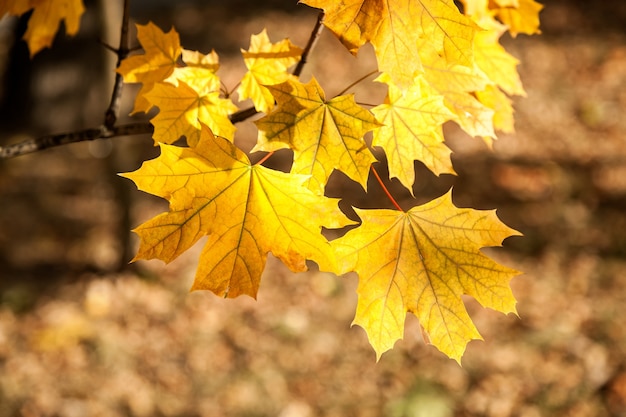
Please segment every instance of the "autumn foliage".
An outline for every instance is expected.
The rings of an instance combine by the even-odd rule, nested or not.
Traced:
[[[420,161],[436,174],[455,173],[441,125],[453,121],[470,135],[482,138],[489,145],[496,137],[496,131],[513,132],[512,96],[525,94],[516,69],[518,62],[498,42],[507,30],[511,35],[539,33],[539,4],[532,0],[463,0],[461,11],[452,0],[352,0],[339,2],[328,0],[301,0],[305,5],[323,10],[322,21],[353,55],[367,42],[373,46],[377,62],[375,82],[387,86],[387,99],[370,107],[358,104],[351,93],[329,98],[314,76],[305,81],[289,70],[300,61],[304,50],[285,39],[273,44],[265,30],[251,37],[249,49],[240,51],[247,70],[236,90],[237,102],[221,88],[218,54],[184,50],[175,29],[165,33],[152,23],[137,26],[137,37],[143,51],[125,59],[117,69],[127,83],[141,83],[132,113],[159,109],[151,121],[161,154],[132,173],[123,174],[144,191],[169,200],[170,209],[134,229],[141,241],[135,260],[157,258],[169,263],[204,236],[209,236],[202,252],[192,290],[206,289],[222,297],[256,296],[269,252],[295,272],[307,270],[306,260],[314,261],[322,269],[339,275],[354,271],[359,278],[355,323],[365,329],[378,358],[403,337],[406,312],[416,314],[431,344],[459,362],[468,342],[481,336],[466,311],[461,296],[470,295],[482,305],[505,313],[515,313],[515,300],[508,283],[518,272],[493,261],[481,252],[481,248],[500,245],[505,238],[519,233],[501,223],[494,212],[455,207],[450,193],[405,211],[390,196],[396,209],[355,209],[361,221],[355,226],[338,207],[338,200],[324,196],[331,172],[338,170],[367,190],[369,175],[379,176],[372,165],[376,160],[371,147],[383,149],[391,175],[411,192],[415,180],[414,161]],[[82,8],[80,0],[17,0],[0,3],[0,13],[21,14],[35,6],[26,37],[32,54],[49,45],[59,23],[63,19],[69,34],[75,33]],[[255,122],[259,137],[252,152],[272,152],[284,148],[293,150],[293,166],[288,174],[252,162],[236,143],[236,129],[233,118],[246,98],[263,117]],[[321,229],[340,229],[350,225],[352,230],[329,242]]]

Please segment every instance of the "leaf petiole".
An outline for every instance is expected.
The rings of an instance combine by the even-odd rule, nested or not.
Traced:
[[[400,211],[405,212],[391,194],[387,188],[384,184],[381,178],[376,170],[372,164],[371,169],[377,180],[387,196],[390,200],[396,209]]]

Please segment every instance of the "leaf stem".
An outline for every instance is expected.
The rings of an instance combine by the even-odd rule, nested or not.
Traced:
[[[356,85],[360,83],[369,77],[379,72],[378,70],[374,70],[370,72],[361,77],[349,85],[343,90],[339,93],[338,92],[337,96],[340,96],[344,94],[349,90]]]
[[[397,209],[400,211],[404,212],[404,211],[393,197],[387,188],[384,184],[381,178],[376,170],[372,164],[371,169],[377,180],[381,186],[387,196],[395,207]]]
[[[261,165],[273,155],[275,151],[271,151],[260,160],[256,163],[253,165]]]

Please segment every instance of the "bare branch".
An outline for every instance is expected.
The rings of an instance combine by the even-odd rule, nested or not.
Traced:
[[[123,79],[120,74],[116,74],[116,79],[109,106],[105,114],[104,124],[97,128],[93,128],[75,132],[49,135],[15,144],[6,146],[0,146],[0,159],[6,159],[54,147],[72,143],[117,137],[153,133],[153,126],[146,122],[140,122],[123,125],[115,126],[118,118],[123,84]],[[323,28],[324,13],[320,12],[315,26],[297,65],[292,73],[296,76],[300,75],[307,61],[308,57],[315,45]],[[121,62],[130,52],[128,35],[129,13],[129,0],[125,0],[123,19],[121,29],[120,44],[117,50],[105,45],[109,49],[116,53],[118,58],[117,64],[118,68]],[[238,111],[229,117],[232,123],[239,123],[259,113],[253,106]]]
[[[0,147],[0,159],[6,159],[54,147],[72,143],[117,137],[153,133],[153,126],[146,122],[140,122],[116,126],[110,129],[103,126],[75,132],[52,135],[45,136],[11,145]]]
[[[313,49],[317,42],[323,29],[324,12],[320,11],[316,24],[310,36],[307,44],[304,50],[298,63],[293,72],[293,75],[300,76],[302,72],[307,61],[309,55]]]
[[[123,87],[124,84],[122,75],[116,72],[114,86],[109,106],[105,112],[104,125],[107,129],[112,129],[118,119]],[[117,58],[116,68],[118,68],[123,60],[127,57],[130,51],[129,47],[128,30],[130,15],[130,0],[124,0],[124,6],[120,37],[120,41],[118,49],[116,50]]]

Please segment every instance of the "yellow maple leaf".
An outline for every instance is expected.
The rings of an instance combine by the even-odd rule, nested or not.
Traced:
[[[302,49],[292,44],[287,38],[277,43],[271,43],[265,29],[260,34],[251,36],[249,51],[241,50],[248,71],[244,76],[237,91],[241,101],[250,98],[258,111],[266,113],[274,107],[274,97],[265,86],[278,84],[284,82],[293,76],[287,73],[287,68],[296,63],[302,54]]]
[[[514,125],[513,107],[511,101],[499,88],[489,84],[484,90],[475,92],[476,97],[481,103],[494,111],[493,120],[494,128],[506,133],[511,133],[515,132]]]
[[[518,0],[518,7],[502,7],[496,10],[497,17],[505,24],[507,25],[512,36],[515,37],[520,33],[531,35],[534,34],[540,34],[541,32],[539,28],[540,24],[539,19],[539,12],[543,9],[543,5],[532,0]]]
[[[465,309],[461,296],[465,294],[473,297],[483,306],[505,313],[515,313],[515,300],[508,283],[518,272],[495,262],[481,253],[479,249],[489,246],[499,246],[505,238],[519,233],[501,223],[493,211],[479,211],[454,207],[450,193],[406,212],[387,210],[355,210],[362,220],[361,226],[348,232],[345,236],[331,242],[336,251],[341,272],[356,271],[359,277],[357,309],[354,322],[365,329],[378,358],[403,337],[406,312],[412,312],[417,316],[432,344],[445,354],[459,362],[469,341],[482,338]]]
[[[233,140],[236,128],[229,120],[228,115],[234,113],[238,108],[228,99],[219,98],[219,92],[211,92],[201,95],[183,81],[178,80],[178,85],[167,83],[156,83],[150,91],[144,95],[150,106],[158,106],[159,112],[150,120],[155,128],[153,136],[155,142],[173,143],[181,137],[185,136],[189,145],[194,146],[199,138],[202,124],[206,124],[217,135]]]
[[[439,93],[444,96],[444,103],[457,117],[456,121],[470,135],[484,138],[489,143],[489,138],[496,138],[493,123],[494,111],[477,100],[473,92],[484,90],[491,82],[487,77],[477,66],[469,67],[446,63],[436,52],[429,48],[427,43],[423,43],[420,52],[423,56],[425,69],[424,76],[430,85]]]
[[[170,203],[170,210],[155,217],[134,230],[140,237],[140,248],[134,260],[157,258],[169,263],[205,235],[210,236],[200,256],[200,261],[192,290],[207,289],[220,296],[233,297],[244,294],[255,298],[268,252],[279,258],[294,272],[306,270],[306,259],[313,260],[325,271],[336,271],[336,262],[330,245],[321,233],[322,226],[337,228],[351,223],[338,209],[337,200],[315,195],[302,185],[306,178],[269,169],[259,165],[251,165],[245,154],[224,138],[216,137],[204,126],[199,142],[193,149],[161,144],[161,155],[155,159],[144,163],[139,170],[123,175],[133,180],[139,189],[167,199]]]
[[[450,0],[348,0],[344,1],[324,0],[301,0],[301,2],[325,11],[324,24],[331,29],[346,47],[354,54],[365,42],[370,42],[374,47],[380,71],[389,73],[396,84],[402,88],[411,85],[415,73],[423,71],[417,45],[420,38],[426,38],[447,62],[467,66],[473,65],[472,46],[474,34],[477,28],[472,20],[461,14],[455,4]]]
[[[446,121],[455,119],[454,114],[445,107],[444,98],[430,87],[421,75],[416,77],[415,84],[403,93],[392,81],[387,74],[383,74],[376,80],[388,84],[388,94],[385,103],[373,108],[372,112],[383,125],[375,130],[372,145],[382,147],[387,156],[390,177],[397,177],[403,185],[413,193],[412,188],[415,178],[414,160],[418,160],[422,162],[437,175],[444,173],[454,173],[450,157],[451,151],[444,143],[442,124]]]
[[[475,56],[477,65],[489,79],[492,82],[510,95],[516,95],[525,96],[526,94],[517,71],[518,60],[507,52],[499,43],[499,39],[502,33],[495,26],[494,28],[480,32],[475,36]]]
[[[212,51],[206,55],[199,52],[183,49],[182,52],[182,59],[185,66],[181,67],[175,67],[171,75],[164,80],[172,84],[177,85],[178,80],[182,81],[193,89],[200,95],[206,95],[212,92],[219,91],[221,85],[220,80],[216,73],[219,68],[219,58],[216,52]]]
[[[31,9],[35,9],[29,19],[27,29],[23,37],[27,43],[30,51],[31,58],[39,51],[51,45],[62,21],[64,21],[66,33],[69,35],[74,35],[79,31],[81,17],[85,10],[82,0],[3,0],[0,5],[0,17],[7,13],[12,15],[19,16]]]
[[[172,28],[167,34],[150,21],[147,25],[137,25],[137,37],[144,50],[144,54],[130,56],[122,61],[117,71],[124,77],[124,81],[128,83],[142,83],[141,89],[137,94],[132,114],[139,112],[148,112],[152,106],[144,96],[148,92],[152,89],[155,84],[164,80],[171,75],[175,68],[182,51],[178,33]]]
[[[287,147],[294,151],[293,173],[309,175],[308,188],[319,194],[323,194],[324,187],[333,170],[337,168],[366,189],[370,166],[376,161],[363,138],[364,134],[380,125],[370,112],[356,104],[353,95],[342,95],[326,101],[323,90],[314,78],[306,84],[291,80],[277,85],[268,87],[279,105],[273,112],[256,122],[259,132],[259,139],[253,151],[271,151]]]

